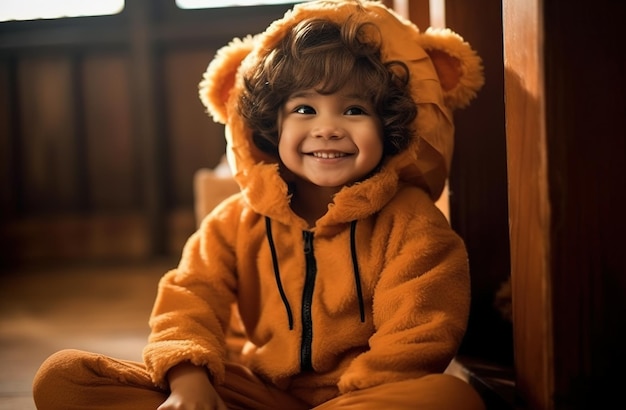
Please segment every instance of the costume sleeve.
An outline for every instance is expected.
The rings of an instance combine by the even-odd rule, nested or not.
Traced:
[[[456,353],[466,329],[469,310],[470,292],[469,270],[466,250],[463,241],[450,227],[447,221],[425,196],[419,196],[419,202],[412,201],[415,210],[407,214],[406,209],[390,210],[395,213],[393,227],[388,237],[388,261],[375,288],[373,298],[373,316],[375,332],[369,341],[369,350],[356,357],[340,379],[339,388],[342,393],[366,388],[385,383],[419,377],[429,373],[443,372]],[[404,213],[406,220],[396,220]]]
[[[236,284],[234,245],[238,211],[237,207],[221,205],[204,220],[199,230],[190,237],[186,244],[178,267],[165,274],[160,281],[156,298],[149,322],[151,331],[148,342],[143,352],[144,361],[154,383],[159,386],[167,387],[166,374],[169,369],[185,360],[199,366],[205,366],[216,383],[220,383],[224,377],[224,362],[226,355],[224,332],[228,325]]]

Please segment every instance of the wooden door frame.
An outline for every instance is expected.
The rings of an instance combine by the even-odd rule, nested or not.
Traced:
[[[540,1],[505,1],[503,3],[504,52],[506,111],[507,154],[508,170],[512,291],[514,303],[513,311],[515,354],[516,388],[529,404],[530,408],[549,409],[553,387],[552,348],[552,320],[549,259],[550,251],[550,208],[548,192],[549,183],[545,149],[546,144],[545,101],[543,70],[541,15]]]
[[[510,223],[516,380],[518,393],[528,409],[583,409],[600,407],[621,399],[623,379],[619,377],[626,363],[623,347],[626,343],[626,254],[624,250],[626,178],[626,57],[615,42],[623,36],[623,4],[612,0],[576,3],[554,0],[503,0],[504,52]]]

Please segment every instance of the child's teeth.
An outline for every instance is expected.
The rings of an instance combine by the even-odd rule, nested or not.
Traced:
[[[322,152],[324,153],[316,152],[313,155],[316,157],[327,159],[342,157],[346,155],[343,153],[328,153]]]

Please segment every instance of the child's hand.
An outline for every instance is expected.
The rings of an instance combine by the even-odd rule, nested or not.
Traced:
[[[195,366],[189,363],[182,363],[169,370],[168,377],[171,393],[167,400],[156,409],[159,410],[227,410],[226,406],[217,393],[210,381],[207,374],[203,368]]]

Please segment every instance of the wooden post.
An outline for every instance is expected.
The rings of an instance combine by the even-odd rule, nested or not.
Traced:
[[[152,256],[163,255],[166,251],[166,231],[164,195],[164,188],[166,184],[163,174],[164,169],[163,148],[164,133],[159,124],[158,108],[156,103],[158,99],[156,90],[154,45],[152,41],[150,16],[151,2],[147,0],[134,0],[126,3],[131,22],[130,26],[131,83],[134,87],[132,91],[133,107],[133,115],[135,119],[136,142],[141,164],[136,169],[142,173],[140,180],[143,181],[143,201],[141,205],[145,211],[150,252]]]
[[[505,0],[503,9],[510,223],[516,375],[519,395],[526,401],[526,408],[543,410],[600,408],[622,399],[624,356],[626,341],[626,255],[624,248],[626,185],[626,57],[614,40],[623,37],[623,4],[610,0],[576,3],[554,0]]]
[[[505,76],[507,151],[509,183],[509,200],[511,265],[515,351],[516,387],[531,409],[552,409],[551,396],[553,389],[552,348],[552,319],[550,281],[550,224],[551,220],[546,149],[545,106],[541,17],[540,2],[514,1],[504,1],[503,15],[505,54]]]

